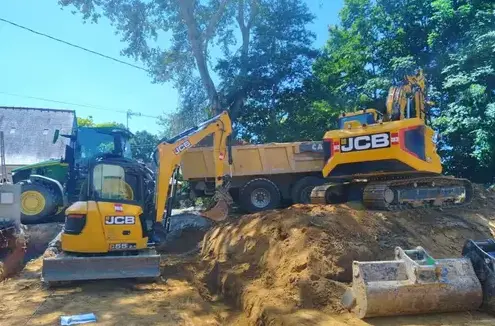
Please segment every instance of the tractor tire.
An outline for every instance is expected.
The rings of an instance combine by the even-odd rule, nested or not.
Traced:
[[[281,194],[279,189],[276,184],[269,180],[264,178],[259,178],[251,180],[240,189],[239,196],[241,208],[249,213],[253,213],[278,208],[281,202]]]
[[[294,204],[309,204],[311,201],[311,192],[314,187],[323,185],[326,181],[324,179],[313,176],[308,176],[300,179],[296,182],[292,188],[291,193],[291,197]]]
[[[35,224],[43,222],[47,220],[51,217],[56,214],[58,206],[57,203],[57,197],[53,190],[43,185],[44,184],[28,181],[22,181],[21,200],[21,222],[24,224]]]

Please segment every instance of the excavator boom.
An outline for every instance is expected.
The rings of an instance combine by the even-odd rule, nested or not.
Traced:
[[[158,168],[157,172],[156,215],[156,223],[162,223],[167,218],[167,214],[170,214],[171,207],[170,202],[173,198],[173,193],[170,188],[174,173],[179,167],[183,154],[190,148],[194,146],[210,134],[213,134],[213,153],[215,165],[215,184],[217,205],[209,211],[201,215],[215,221],[223,221],[227,216],[228,212],[228,208],[232,200],[224,186],[224,166],[223,161],[229,153],[229,164],[233,164],[230,155],[230,150],[227,154],[227,138],[231,135],[232,131],[231,121],[228,114],[225,110],[224,112],[207,121],[180,134],[170,139],[162,141],[157,147],[155,154],[155,158]]]

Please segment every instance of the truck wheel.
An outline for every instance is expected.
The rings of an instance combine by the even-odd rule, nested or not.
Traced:
[[[276,184],[269,180],[264,178],[258,178],[250,181],[241,188],[239,195],[241,207],[249,213],[253,213],[276,208],[280,205],[281,199],[280,191]]]
[[[22,183],[21,204],[21,222],[24,224],[33,224],[41,222],[51,215],[55,213],[57,206],[56,196],[52,193],[51,189],[48,188],[39,183],[34,183],[27,181]]]
[[[296,182],[292,188],[291,192],[291,196],[293,203],[305,204],[309,204],[311,201],[310,196],[311,198],[311,192],[314,187],[322,185],[326,182],[324,179],[313,176],[308,176],[300,179]]]

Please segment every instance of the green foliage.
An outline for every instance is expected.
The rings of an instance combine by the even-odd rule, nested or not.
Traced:
[[[77,117],[77,123],[79,127],[93,127],[94,125],[93,117],[91,116],[86,117],[88,118]]]
[[[154,82],[172,82],[179,91],[181,99],[178,112],[164,116],[165,134],[170,135],[193,125],[207,117],[228,109],[233,121],[259,108],[259,104],[279,98],[281,93],[299,87],[303,79],[311,74],[311,64],[316,54],[311,47],[314,36],[307,28],[314,18],[304,1],[296,0],[211,0],[205,1],[183,0],[58,0],[62,7],[70,6],[82,14],[84,20],[95,22],[103,15],[109,18],[126,47],[122,50],[122,54],[145,63]],[[248,128],[238,123],[235,128],[239,130]]]
[[[131,141],[131,146],[132,154],[134,159],[141,160],[146,163],[150,163],[152,160],[152,156],[159,142],[159,137],[146,131],[137,131]]]
[[[95,123],[92,116],[88,116],[87,118],[77,117],[77,123],[79,127],[112,127],[127,128],[121,123],[113,122]]]

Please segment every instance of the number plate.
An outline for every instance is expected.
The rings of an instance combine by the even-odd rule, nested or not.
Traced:
[[[110,245],[110,250],[112,251],[125,250],[129,250],[136,249],[136,244],[134,243],[116,243]]]

